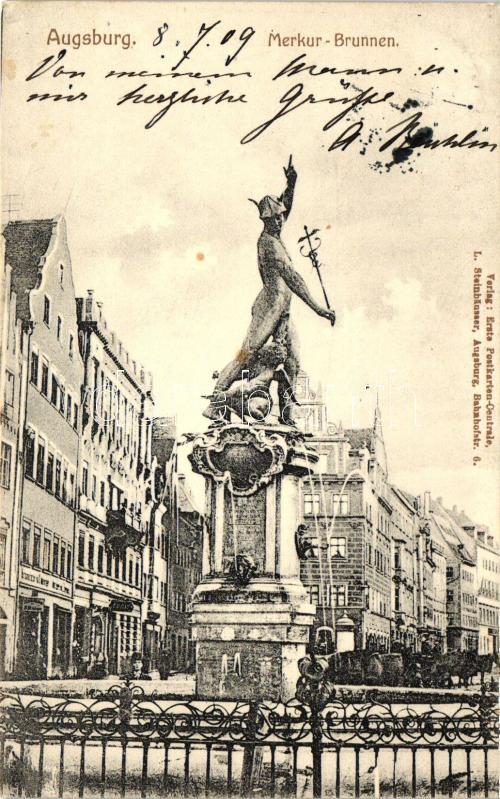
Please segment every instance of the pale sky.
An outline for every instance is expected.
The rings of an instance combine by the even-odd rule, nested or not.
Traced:
[[[67,3],[12,4],[7,8],[3,59],[3,193],[19,194],[23,219],[65,214],[77,293],[93,288],[109,323],[135,358],[153,372],[158,415],[177,415],[181,432],[205,429],[200,395],[211,391],[213,370],[222,368],[240,347],[260,285],[255,248],[261,225],[249,199],[280,193],[284,186],[283,166],[292,152],[298,175],[294,206],[282,236],[294,263],[320,301],[319,283],[309,263],[300,256],[297,243],[305,225],[321,228],[323,276],[338,322],[333,329],[296,298],[291,306],[301,340],[302,364],[313,382],[334,386],[331,419],[352,426],[349,386],[361,397],[359,425],[370,424],[367,386],[377,373],[391,480],[415,494],[426,490],[497,530],[497,448],[472,450],[472,300],[473,252],[479,250],[484,279],[494,268],[498,198],[498,155],[486,149],[428,149],[402,166],[380,171],[374,164],[391,160],[390,151],[378,153],[377,136],[404,118],[400,109],[408,98],[418,98],[423,121],[439,138],[476,129],[492,143],[500,139],[494,89],[499,60],[496,44],[494,7],[371,5],[369,9],[340,4],[247,5],[243,4]],[[325,133],[321,128],[342,106],[322,103],[298,109],[277,122],[251,144],[239,144],[244,135],[278,111],[283,93],[301,80],[316,98],[355,96],[359,90],[396,91],[390,102],[367,107]],[[135,47],[67,46],[64,68],[87,72],[84,78],[50,77],[51,71],[26,83],[25,78],[59,46],[46,44],[49,31],[82,35],[92,30],[132,35]],[[247,104],[176,105],[149,131],[143,126],[162,106],[116,103],[118,98],[147,82],[147,94],[194,88],[199,95],[227,90],[247,96]],[[201,24],[221,22],[179,70],[252,72],[252,76],[208,82],[191,78],[102,78],[110,70],[170,71],[181,49],[194,42]],[[326,45],[313,49],[268,45],[270,31],[283,34],[395,36],[399,48],[358,49]],[[347,90],[336,75],[271,78],[293,58],[304,53],[309,64],[341,68],[402,67],[401,75],[357,75]],[[363,156],[357,141],[343,152],[327,150],[340,131],[363,118],[363,141],[375,130]],[[224,33],[235,28],[234,40],[249,25],[257,32],[227,69],[223,59],[237,48],[219,45]],[[89,94],[84,102],[25,101],[31,92],[82,92]],[[170,25],[164,43],[153,48],[152,40],[163,21]],[[441,73],[420,75],[431,64],[445,67]],[[414,386],[418,411],[409,392],[397,388]],[[389,384],[391,369],[393,384],[390,427]]]

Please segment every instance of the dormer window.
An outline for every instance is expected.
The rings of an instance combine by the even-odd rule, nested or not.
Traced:
[[[44,298],[44,302],[43,319],[44,323],[48,326],[50,326],[50,299],[45,294]]]

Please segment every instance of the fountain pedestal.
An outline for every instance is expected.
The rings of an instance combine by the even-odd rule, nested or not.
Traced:
[[[194,471],[206,477],[206,524],[203,549],[203,579],[194,592],[191,609],[191,621],[196,650],[197,693],[200,698],[256,699],[265,698],[284,701],[294,695],[298,674],[297,661],[304,655],[315,613],[299,577],[299,561],[295,544],[295,535],[300,519],[300,479],[313,468],[319,456],[307,445],[305,437],[293,428],[265,425],[227,424],[210,428],[208,432],[195,440],[190,460]]]

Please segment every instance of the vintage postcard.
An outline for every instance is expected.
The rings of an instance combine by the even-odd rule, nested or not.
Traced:
[[[0,387],[0,796],[165,796],[391,797],[494,796],[498,790],[498,702],[500,623],[498,300],[499,200],[498,5],[484,3],[240,2],[4,2],[1,29],[2,219]]]

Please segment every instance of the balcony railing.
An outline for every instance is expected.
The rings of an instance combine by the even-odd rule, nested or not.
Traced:
[[[105,535],[108,545],[117,550],[123,550],[128,546],[135,547],[144,546],[144,534],[140,518],[125,508],[113,510],[108,510],[106,514],[107,528]]]

